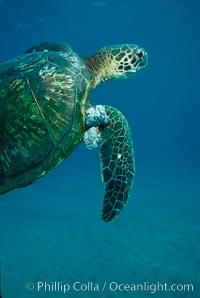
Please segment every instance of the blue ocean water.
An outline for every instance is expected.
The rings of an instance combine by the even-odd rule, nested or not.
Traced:
[[[91,103],[113,105],[123,112],[129,121],[134,141],[137,173],[132,194],[127,206],[118,219],[106,225],[101,219],[101,209],[104,192],[100,174],[98,150],[88,151],[82,143],[62,165],[33,185],[7,194],[0,197],[0,248],[2,291],[2,298],[61,297],[152,297],[180,297],[187,298],[200,296],[199,280],[200,254],[200,176],[199,172],[200,162],[199,118],[200,104],[199,80],[200,22],[200,2],[196,0],[108,0],[103,1],[59,0],[28,1],[0,0],[0,37],[2,41],[0,61],[2,62],[22,54],[27,48],[43,40],[68,42],[80,56],[90,55],[103,46],[122,43],[135,43],[145,48],[149,56],[149,65],[134,77],[127,80],[110,82],[100,85],[91,96]],[[114,290],[115,284],[146,284],[142,291],[119,289]],[[176,291],[164,291],[157,283],[180,285]],[[94,287],[86,287],[79,291],[72,288],[75,282],[86,284],[92,282]],[[181,290],[183,284],[193,284],[193,291]],[[61,287],[68,283],[71,288],[65,294]],[[157,290],[153,292],[153,286],[148,291],[148,285],[157,284]],[[94,285],[99,285],[100,290],[95,292]],[[106,281],[105,291],[101,290]]]

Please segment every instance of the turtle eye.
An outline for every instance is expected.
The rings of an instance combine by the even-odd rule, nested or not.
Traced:
[[[136,55],[139,57],[137,58],[142,58],[144,55],[142,50],[141,49],[137,49],[139,50],[136,50]]]

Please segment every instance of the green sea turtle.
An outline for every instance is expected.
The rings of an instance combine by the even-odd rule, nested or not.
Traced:
[[[43,42],[28,50],[25,54],[0,65],[0,194],[4,193],[30,184],[47,173],[65,160],[78,144],[84,139],[87,148],[94,148],[100,143],[101,173],[105,188],[105,195],[103,204],[102,217],[104,221],[110,221],[116,217],[126,205],[131,189],[135,172],[134,155],[130,130],[126,118],[114,107],[99,105],[92,107],[89,101],[89,95],[101,82],[129,77],[147,65],[147,54],[144,49],[132,44],[124,44],[101,48],[95,55],[85,58],[81,58],[65,43]]]

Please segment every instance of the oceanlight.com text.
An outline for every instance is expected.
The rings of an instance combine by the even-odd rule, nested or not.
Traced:
[[[178,284],[159,283],[161,282],[152,283],[148,282],[138,283],[120,283],[116,281],[107,282],[99,283],[91,281],[85,282],[75,281],[71,283],[67,283],[60,281],[47,282],[45,281],[39,281],[35,283],[31,282],[26,284],[26,288],[28,291],[47,292],[54,292],[67,294],[69,292],[116,292],[120,293],[131,292],[147,292],[150,294],[154,294],[160,292],[194,292],[194,285],[189,283],[185,284],[177,283]]]

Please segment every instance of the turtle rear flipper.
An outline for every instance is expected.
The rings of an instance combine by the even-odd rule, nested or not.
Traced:
[[[100,149],[102,179],[104,183],[105,189],[105,194],[103,204],[102,216],[103,220],[107,222],[112,220],[119,215],[125,206],[129,197],[131,190],[135,173],[135,166],[133,144],[132,142],[130,129],[128,123],[126,119],[121,112],[114,108],[109,106],[105,106],[105,110],[110,120],[109,125],[100,129],[102,142]]]

